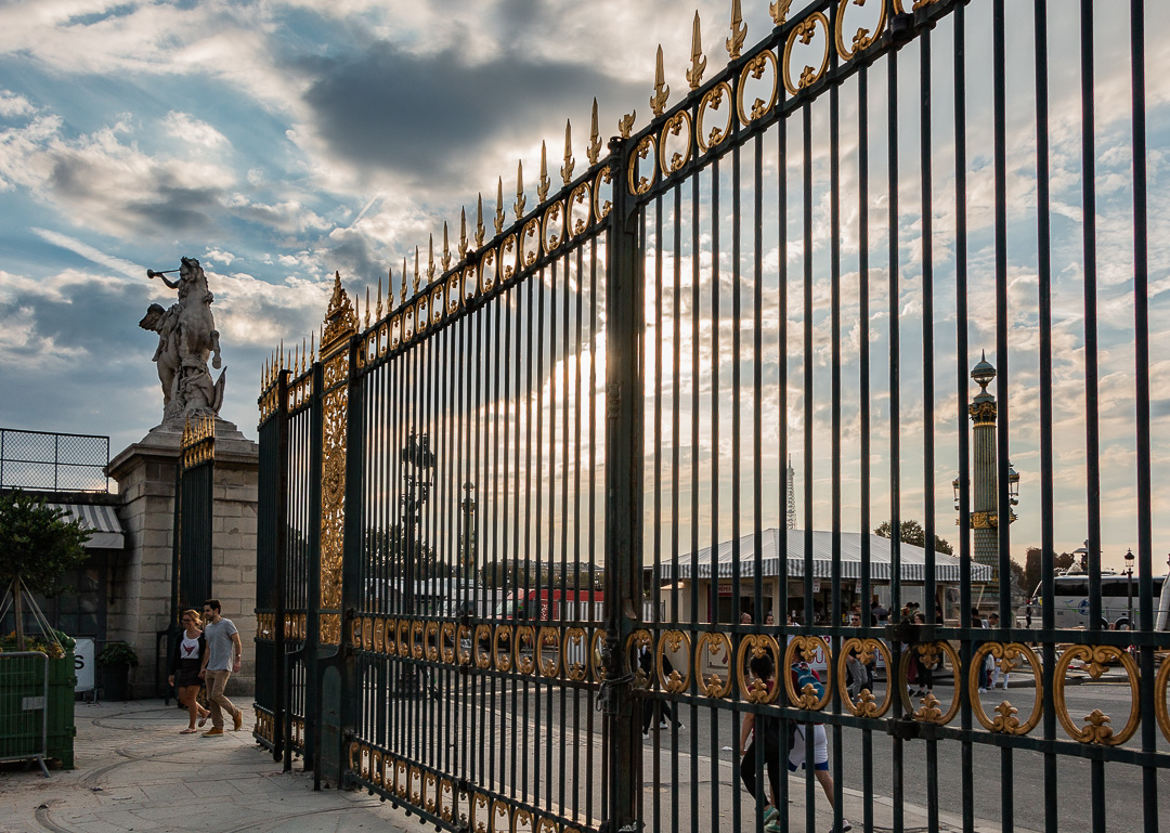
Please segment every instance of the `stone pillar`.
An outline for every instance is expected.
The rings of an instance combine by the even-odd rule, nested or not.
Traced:
[[[982,607],[994,603],[998,598],[998,569],[999,565],[997,519],[997,451],[996,428],[997,407],[995,399],[985,388],[995,377],[996,371],[984,358],[972,369],[972,377],[981,387],[980,393],[976,395],[969,406],[969,414],[973,424],[972,435],[972,449],[973,453],[971,525],[973,529],[973,559],[992,568],[993,581],[988,585],[988,593],[983,596]]]
[[[107,625],[108,640],[125,640],[135,648],[140,664],[130,678],[134,697],[154,697],[158,680],[165,677],[158,665],[167,657],[156,657],[157,634],[170,625],[176,472],[180,456],[181,432],[158,427],[111,459],[107,473],[117,481],[120,504],[118,512],[126,534],[126,550],[120,561],[111,565]],[[233,620],[240,632],[245,658],[242,671],[229,682],[228,694],[247,695],[253,691],[253,639],[255,635],[255,562],[258,462],[258,446],[243,436],[232,423],[217,419],[214,485],[212,592],[221,601],[224,616]]]

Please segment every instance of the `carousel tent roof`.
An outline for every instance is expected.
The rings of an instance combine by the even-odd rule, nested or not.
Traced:
[[[805,552],[806,532],[798,529],[782,530],[771,528],[761,531],[760,574],[764,578],[780,575],[782,549],[786,543],[787,575],[791,578],[803,578],[807,566],[811,566],[811,576],[819,578],[832,578],[833,533],[829,531],[811,531],[811,554]],[[840,576],[844,579],[860,579],[862,572],[862,547],[867,543],[869,548],[869,576],[874,581],[889,581],[893,574],[891,540],[877,535],[854,532],[840,532]],[[732,578],[735,553],[734,541],[726,541],[718,545],[714,565],[710,547],[699,550],[695,559],[691,553],[679,555],[677,575],[671,558],[662,559],[659,572],[662,580],[700,578],[710,578],[714,567],[719,578]],[[906,582],[925,582],[927,550],[901,541],[900,548],[900,578]],[[738,560],[740,577],[750,578],[756,575],[755,536],[754,532],[738,540]],[[962,575],[960,559],[935,551],[935,581],[958,583]],[[970,562],[970,582],[991,582],[992,574],[990,566]]]

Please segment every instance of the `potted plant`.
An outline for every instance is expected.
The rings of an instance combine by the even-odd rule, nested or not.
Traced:
[[[101,687],[106,700],[128,700],[128,682],[129,668],[138,666],[138,658],[136,652],[127,642],[115,641],[106,644],[95,660],[101,672]]]

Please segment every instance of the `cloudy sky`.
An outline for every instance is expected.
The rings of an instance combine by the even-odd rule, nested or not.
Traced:
[[[0,6],[0,256],[0,426],[110,435],[114,453],[161,421],[161,397],[151,357],[158,339],[136,325],[148,305],[171,297],[145,270],[176,268],[180,255],[199,257],[209,274],[229,378],[223,416],[254,437],[260,364],[281,338],[298,339],[320,323],[334,269],[359,294],[392,269],[397,287],[401,259],[484,194],[491,210],[499,174],[511,191],[517,158],[525,161],[530,207],[542,138],[558,151],[571,118],[579,167],[583,166],[591,100],[597,97],[603,138],[614,134],[617,117],[636,108],[645,124],[657,43],[662,43],[673,102],[686,88],[692,14],[700,10],[711,73],[723,65],[728,2],[566,2],[533,0],[409,3],[392,0],[207,0],[37,0]],[[1097,136],[1103,494],[1107,562],[1136,545],[1133,440],[1132,261],[1127,20],[1101,14],[1097,27]],[[1084,408],[1079,87],[1076,49],[1057,49],[1052,58],[1053,179],[1058,500],[1073,513],[1058,531],[1058,549],[1072,549],[1084,536]],[[1034,138],[1030,12],[1009,26],[1009,182],[1012,408],[1018,419],[1011,460],[1023,475],[1021,512],[1012,547],[1038,543],[1038,473]],[[949,28],[936,34],[935,247],[938,413],[937,519],[943,537],[954,528],[949,508],[955,428],[953,201]],[[1151,196],[1150,297],[1153,333],[1155,518],[1167,516],[1170,406],[1157,381],[1170,371],[1170,232],[1166,199],[1170,46],[1149,37],[1147,62]],[[970,6],[969,111],[971,349],[994,348],[991,233],[988,1]],[[906,517],[921,517],[921,395],[921,232],[916,111],[912,94],[904,113],[902,332]],[[881,189],[875,187],[871,207],[871,292],[876,474],[883,472],[886,330]],[[857,215],[847,204],[843,236],[846,383],[856,360]],[[814,489],[828,494],[826,389],[828,342],[817,315]],[[856,402],[845,392],[846,515],[856,518]],[[817,146],[816,265],[827,263],[824,143]],[[1049,42],[1077,44],[1076,3],[1053,0]],[[803,324],[796,310],[789,324],[789,380],[800,381]],[[744,2],[749,45],[771,28],[766,2]],[[843,90],[845,153],[856,153],[855,92]],[[789,386],[793,430],[803,430],[801,390]],[[1167,24],[1165,4],[1148,3],[1147,32]],[[875,134],[871,177],[885,177],[883,139]],[[1154,552],[1170,551],[1170,525],[1156,520]],[[853,157],[842,168],[845,192],[857,184]],[[904,80],[916,77],[916,49],[906,49]],[[790,240],[799,238],[799,214],[790,219]],[[790,268],[800,267],[802,252],[789,248]],[[822,497],[815,512],[818,526],[827,521]]]

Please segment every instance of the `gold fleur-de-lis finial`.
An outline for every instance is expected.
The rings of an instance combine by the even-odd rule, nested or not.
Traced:
[[[366,295],[365,314],[364,325],[367,329],[370,325],[371,306],[370,299],[370,293],[368,285],[366,287]]]
[[[571,122],[567,118],[566,122],[564,155],[563,164],[560,170],[563,183],[566,186],[570,184],[575,164],[575,161],[572,155],[571,128]]]
[[[316,333],[311,330],[310,337],[310,365],[316,362],[316,344],[315,339]]]
[[[414,268],[413,276],[412,293],[417,294],[420,281],[419,257],[420,253],[419,247],[416,244]]]
[[[383,315],[382,290],[380,275],[377,282],[377,299],[376,316],[379,321]],[[389,274],[388,276],[388,286],[389,284]]]
[[[592,103],[591,124],[590,143],[587,150],[587,156],[591,165],[597,164],[601,149],[601,142],[598,124],[597,100],[594,98]]]
[[[732,0],[731,14],[730,35],[726,40],[726,48],[731,60],[739,59],[747,32],[747,27],[743,24],[740,0]]]
[[[547,173],[547,159],[546,144],[542,139],[541,156],[541,163],[540,176],[538,182],[538,202],[542,203],[546,200],[551,184],[550,178]]]
[[[474,236],[475,243],[477,248],[482,247],[484,242],[486,231],[484,223],[482,192],[477,195],[477,207],[476,230]]]
[[[428,240],[428,264],[426,272],[428,279],[428,283],[432,282],[434,278],[436,270],[436,266],[434,256],[434,247],[433,234],[430,234]]]
[[[773,2],[769,4],[769,10],[772,18],[776,26],[781,26],[786,22],[787,16],[792,0],[778,0],[778,2]]]
[[[460,240],[458,246],[459,255],[461,260],[466,257],[468,247],[467,226],[465,207],[461,207],[461,219]]]
[[[519,219],[523,214],[526,203],[526,198],[524,194],[523,181],[522,160],[518,160],[516,199],[513,206],[516,219]]]
[[[448,230],[448,224],[444,220],[443,229],[443,249],[441,259],[441,265],[444,272],[450,270],[451,254],[449,247]]]
[[[497,186],[497,197],[496,201],[497,205],[496,211],[494,217],[494,226],[496,234],[502,233],[505,220],[505,213],[503,207],[502,184],[502,176],[499,176]]]
[[[618,123],[619,134],[623,139],[629,139],[636,116],[636,110],[619,118]]]
[[[400,304],[405,303],[407,295],[407,277],[408,273],[407,268],[407,257],[404,255],[401,275]]]
[[[669,86],[665,85],[664,78],[663,55],[662,48],[659,43],[657,50],[654,92],[649,101],[653,116],[662,116],[669,93]]]
[[[691,52],[691,66],[686,72],[686,77],[691,89],[698,89],[701,84],[702,78],[707,65],[707,60],[702,53],[700,25],[700,17],[696,9],[693,21]]]
[[[292,365],[298,376],[303,372],[303,368],[299,351],[299,347],[294,344],[293,350]]]
[[[311,363],[308,358],[307,339],[302,338],[301,353],[301,359],[306,369],[311,368]]]

